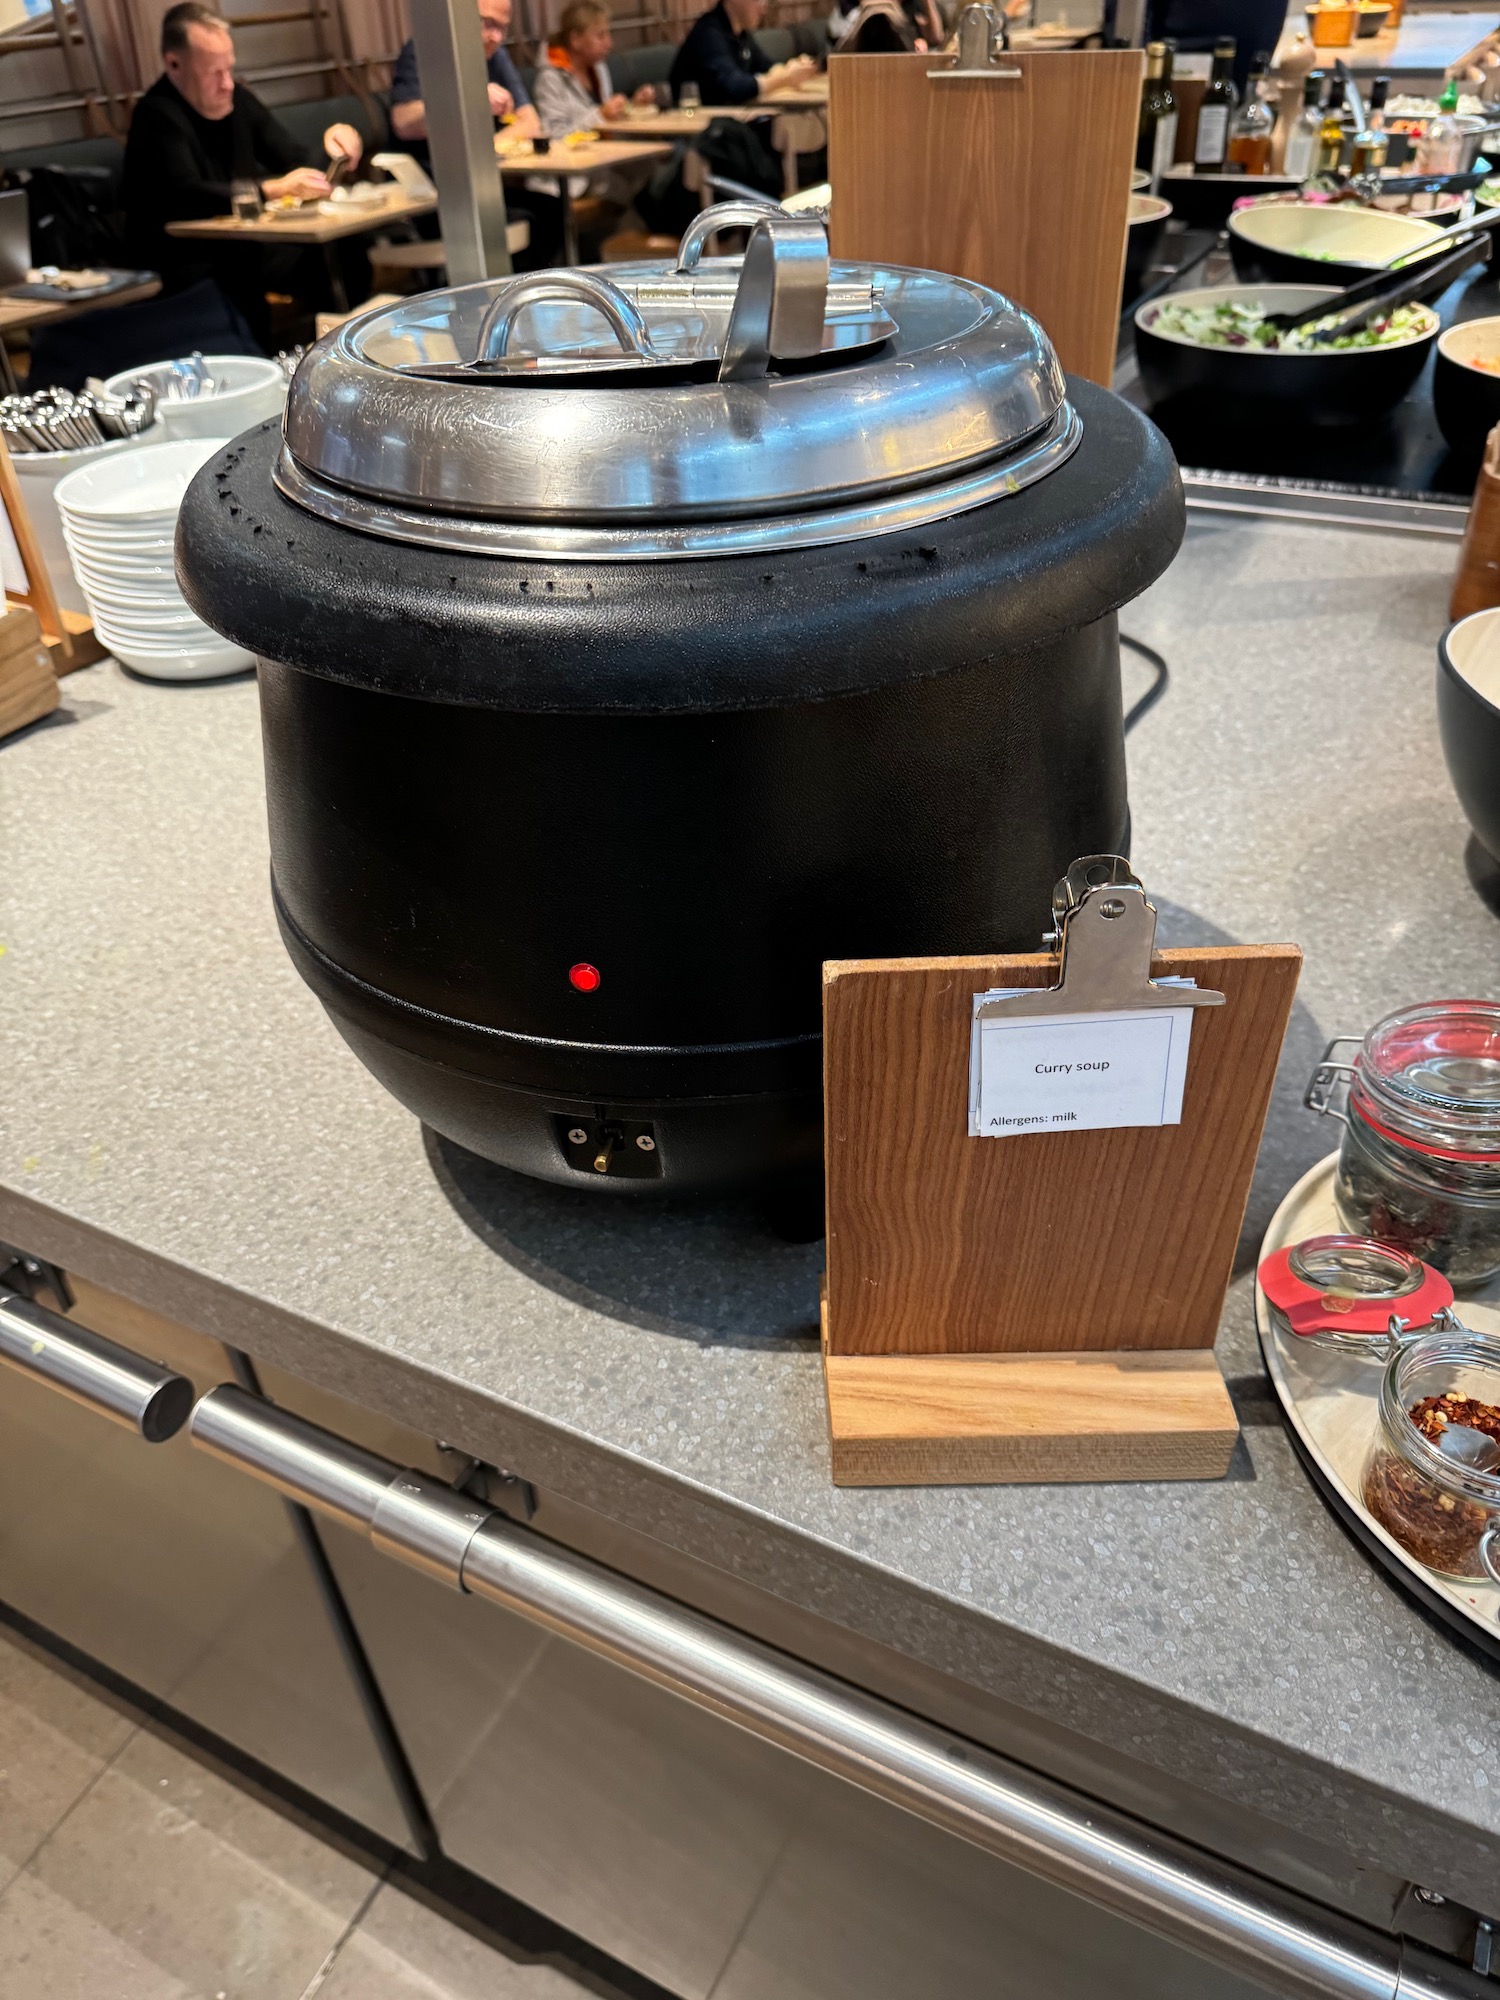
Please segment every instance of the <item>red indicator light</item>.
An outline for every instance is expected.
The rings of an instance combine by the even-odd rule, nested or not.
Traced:
[[[592,993],[601,986],[601,974],[594,965],[581,961],[571,967],[568,974],[569,982],[574,989],[582,993]]]

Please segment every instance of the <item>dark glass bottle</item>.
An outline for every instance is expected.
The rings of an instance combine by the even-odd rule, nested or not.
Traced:
[[[1302,109],[1293,122],[1287,137],[1282,171],[1290,180],[1305,181],[1311,177],[1315,168],[1318,140],[1322,125],[1321,95],[1325,77],[1321,70],[1312,70],[1304,81]]]
[[[1314,174],[1334,173],[1339,167],[1345,142],[1344,105],[1345,86],[1342,79],[1335,77],[1331,83],[1315,153]]]
[[[1385,106],[1389,92],[1390,78],[1380,74],[1372,81],[1366,115],[1366,127],[1355,139],[1350,169],[1351,174],[1376,173],[1385,165],[1388,147],[1388,136],[1385,130]]]
[[[1171,87],[1172,50],[1166,42],[1156,41],[1147,46],[1147,71],[1142,94],[1136,157],[1136,166],[1150,175],[1151,192],[1158,193],[1161,177],[1174,158],[1178,120],[1178,106]]]
[[[1269,64],[1269,55],[1262,53],[1257,55],[1248,82],[1244,102],[1231,123],[1226,165],[1229,171],[1261,176],[1268,172],[1275,124],[1275,114],[1265,96],[1266,74]]]
[[[1194,149],[1194,168],[1196,172],[1221,173],[1226,169],[1231,121],[1239,99],[1232,78],[1237,45],[1232,38],[1222,38],[1215,42],[1211,75],[1200,107]]]

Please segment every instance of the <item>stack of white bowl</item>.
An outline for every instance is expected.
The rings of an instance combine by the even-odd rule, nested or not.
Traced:
[[[182,497],[196,472],[230,441],[224,437],[187,439],[149,446],[81,468],[59,483],[55,494],[71,561],[99,639],[124,665],[145,676],[165,680],[205,680],[241,671],[253,664],[252,655],[222,639],[189,610],[178,589],[174,564],[175,527]]]
[[[281,413],[287,394],[288,380],[279,362],[262,357],[208,355],[200,358],[204,385],[191,395],[186,394],[179,364],[167,361],[116,373],[104,385],[110,395],[123,395],[138,384],[148,385],[157,398],[157,422],[165,439],[193,436],[231,436]]]
[[[154,424],[138,436],[113,439],[103,444],[71,451],[18,453],[11,460],[21,484],[21,495],[60,609],[82,613],[88,608],[71,566],[55,497],[56,487],[73,471],[99,463],[107,457],[127,454],[151,442],[164,441],[167,434]]]

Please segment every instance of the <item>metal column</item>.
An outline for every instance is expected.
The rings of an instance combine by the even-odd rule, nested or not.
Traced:
[[[482,39],[475,0],[411,0],[411,16],[449,279],[452,284],[472,283],[511,272],[504,194],[493,146],[494,119],[489,107]]]

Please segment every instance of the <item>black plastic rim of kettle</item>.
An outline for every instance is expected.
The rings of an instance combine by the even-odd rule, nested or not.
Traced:
[[[1151,421],[1110,392],[1073,378],[1068,392],[1083,422],[1083,442],[1068,461],[1036,485],[967,513],[896,534],[766,555],[603,563],[525,561],[424,549],[330,525],[285,500],[271,482],[281,432],[273,422],[240,436],[196,476],[179,515],[177,555],[184,596],[207,624],[260,656],[345,685],[521,713],[707,712],[826,700],[926,678],[1007,651],[1020,651],[1116,610],[1153,582],[1184,533],[1184,507],[1175,458]],[[714,632],[712,667],[705,662],[704,636]],[[853,594],[864,600],[860,617],[849,617]]]

